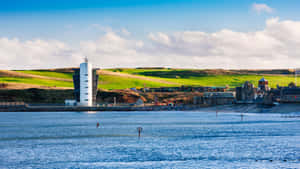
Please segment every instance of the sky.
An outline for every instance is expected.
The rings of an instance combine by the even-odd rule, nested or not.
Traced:
[[[96,67],[103,68],[128,67],[153,67],[196,68],[200,69],[211,68],[237,69],[280,68],[291,68],[300,67],[300,12],[298,8],[300,4],[300,0],[206,0],[78,0],[0,0],[0,69],[27,69],[77,67],[86,55]]]

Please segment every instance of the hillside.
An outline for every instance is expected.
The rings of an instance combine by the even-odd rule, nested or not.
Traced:
[[[293,70],[281,69],[283,70],[233,70],[211,69],[181,69],[159,68],[147,68],[125,69],[117,68],[119,69],[106,69],[98,71],[99,76],[99,88],[108,90],[117,89],[123,89],[135,87],[140,88],[144,87],[179,86],[183,85],[206,86],[227,86],[232,87],[241,86],[245,81],[249,81],[257,85],[257,81],[264,76],[268,80],[271,87],[276,87],[277,84],[283,86],[294,80]],[[9,89],[25,89],[30,88],[53,89],[73,89],[72,75],[73,69],[71,68],[61,68],[63,69],[27,70],[18,70],[12,71],[4,70],[0,70],[0,81],[2,88]]]

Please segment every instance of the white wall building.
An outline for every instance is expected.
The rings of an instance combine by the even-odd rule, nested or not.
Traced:
[[[85,62],[80,64],[80,101],[79,105],[82,106],[92,106],[93,104],[93,99],[92,101],[93,96],[93,92],[92,77],[93,73],[92,72],[92,64],[90,63],[88,63],[88,59],[86,58],[85,57]]]
[[[77,102],[76,100],[66,99],[65,102],[65,106],[76,106]]]

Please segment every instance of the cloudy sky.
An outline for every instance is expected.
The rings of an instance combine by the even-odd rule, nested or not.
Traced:
[[[300,67],[300,0],[294,0],[209,0],[81,0],[0,0],[0,69],[22,69],[45,68],[72,67],[78,66],[85,55],[98,67],[103,68],[122,67],[161,66],[179,68],[223,68],[227,69],[264,68],[289,68]]]

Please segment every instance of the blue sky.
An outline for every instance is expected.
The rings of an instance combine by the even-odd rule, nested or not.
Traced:
[[[180,38],[184,39],[187,37],[179,37],[173,33],[190,31],[195,32],[204,32],[215,38],[214,33],[222,32],[222,30],[229,30],[238,33],[258,32],[266,29],[268,21],[278,17],[278,21],[274,22],[273,26],[283,27],[285,21],[291,21],[296,22],[300,20],[300,12],[298,8],[300,4],[299,0],[217,0],[105,0],[0,0],[0,38],[7,38],[11,44],[13,39],[20,41],[20,45],[27,50],[32,47],[24,47],[26,41],[33,42],[37,39],[48,42],[52,40],[61,42],[70,48],[70,51],[62,53],[71,53],[88,41],[98,42],[112,44],[111,40],[117,40],[128,48],[126,45],[139,44],[133,47],[135,52],[140,56],[145,55],[145,51],[149,51],[154,46],[158,45],[152,41],[168,39],[168,43],[172,42],[171,46],[178,42]],[[100,49],[93,46],[94,53],[90,51],[86,53],[99,57],[102,54],[115,53],[113,52]],[[116,62],[116,66],[120,66],[145,65],[141,63],[124,64]],[[108,48],[119,49],[120,45],[117,42],[115,46],[108,46]],[[171,64],[167,58],[163,65],[172,66],[173,62]],[[140,44],[144,46],[142,54],[137,48]],[[193,52],[193,57],[202,57],[200,50],[198,54]],[[207,67],[222,67],[222,63]],[[153,66],[161,66],[155,61],[151,62]],[[0,46],[0,59],[6,57],[1,55],[1,43]],[[174,64],[178,66],[188,67],[188,65]],[[286,67],[289,65],[278,65],[276,67]],[[114,67],[113,63],[104,66]],[[42,63],[41,58],[38,58],[38,63]],[[176,46],[171,48],[177,52]],[[11,50],[5,48],[4,53]],[[17,56],[16,52],[10,55]],[[124,32],[130,32],[125,36]],[[101,50],[100,54],[94,54]],[[79,54],[83,51],[75,51]],[[180,57],[185,58],[184,54]],[[257,4],[257,8],[253,7]],[[148,43],[151,45],[144,45]],[[149,60],[149,58],[143,60]]]
[[[46,38],[72,39],[91,38],[97,33],[90,30],[89,27],[94,24],[110,27],[117,29],[125,28],[140,38],[153,31],[162,31],[166,32],[190,30],[199,30],[209,32],[217,31],[224,28],[231,29],[238,31],[248,31],[260,29],[264,26],[266,19],[275,16],[280,16],[281,19],[295,19],[299,20],[300,14],[296,7],[300,5],[300,1],[294,0],[284,1],[280,0],[274,1],[267,0],[263,1],[243,0],[239,1],[235,0],[209,0],[209,1],[195,0],[104,0],[5,0],[0,1],[0,22],[2,26],[0,28],[0,36],[27,38],[45,37]],[[251,10],[251,4],[256,3],[268,3],[269,6],[277,10],[271,14],[257,14]]]

